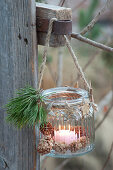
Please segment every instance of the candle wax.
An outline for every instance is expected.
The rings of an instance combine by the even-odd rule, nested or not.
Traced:
[[[60,143],[64,143],[69,145],[70,144],[73,142],[77,141],[77,134],[75,134],[75,131],[65,130],[58,130],[60,131],[56,131],[54,132],[55,136],[55,142]]]

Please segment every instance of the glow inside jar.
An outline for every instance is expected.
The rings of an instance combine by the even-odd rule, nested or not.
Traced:
[[[44,146],[42,146],[38,149],[40,153],[45,154],[48,156],[55,157],[64,158],[68,158],[77,156],[82,155],[94,149],[94,141],[95,137],[94,122],[94,111],[90,103],[89,97],[89,93],[85,90],[77,88],[65,87],[60,87],[56,88],[50,89],[42,91],[42,96],[44,96],[44,101],[47,106],[48,111],[47,122],[48,127],[44,129],[40,129],[41,138],[40,140],[40,144],[45,141]],[[84,106],[85,110],[87,105],[88,107],[87,113],[83,113],[82,109]],[[48,146],[48,148],[45,147]]]

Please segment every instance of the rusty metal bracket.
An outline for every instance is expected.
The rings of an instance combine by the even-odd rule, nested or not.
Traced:
[[[54,21],[53,26],[52,33],[56,35],[70,35],[72,32],[72,21],[70,20],[57,20],[59,21]],[[37,16],[36,21],[37,32],[43,32],[47,33],[49,24],[49,19],[43,19],[38,17]]]
[[[40,3],[36,3],[36,25],[37,39],[38,45],[42,45],[45,46],[45,42],[47,34],[49,23],[49,22],[51,18],[55,18],[59,21],[54,21],[53,26],[52,33],[50,38],[49,45],[51,47],[58,47],[65,46],[65,40],[64,35],[67,35],[68,39],[71,40],[72,26],[72,13],[71,8],[68,8],[57,6],[52,5],[48,4]]]

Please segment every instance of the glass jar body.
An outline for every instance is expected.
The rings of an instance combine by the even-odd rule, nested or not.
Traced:
[[[46,97],[44,101],[47,106],[48,112],[47,118],[47,122],[43,125],[40,126],[40,143],[44,142],[46,143],[43,143],[44,147],[44,149],[42,145],[42,154],[46,154],[48,156],[62,158],[69,158],[85,154],[86,153],[93,150],[94,148],[95,133],[94,126],[94,113],[93,108],[89,100],[89,95],[87,91],[80,89],[71,88],[67,87],[63,87],[59,88],[56,88],[48,90],[46,90],[41,94]]]

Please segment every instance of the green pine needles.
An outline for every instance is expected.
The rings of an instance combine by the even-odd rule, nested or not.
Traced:
[[[7,105],[5,106],[7,111],[8,116],[7,117],[7,121],[8,121],[16,126],[20,128],[27,125],[29,126],[33,126],[34,124],[38,125],[39,123],[39,122],[43,124],[46,120],[46,109],[45,105],[43,101],[44,97],[42,95],[41,97],[41,92],[40,90],[38,91],[35,89],[31,87],[26,87],[21,89],[16,92],[17,96],[16,97],[11,99]]]

